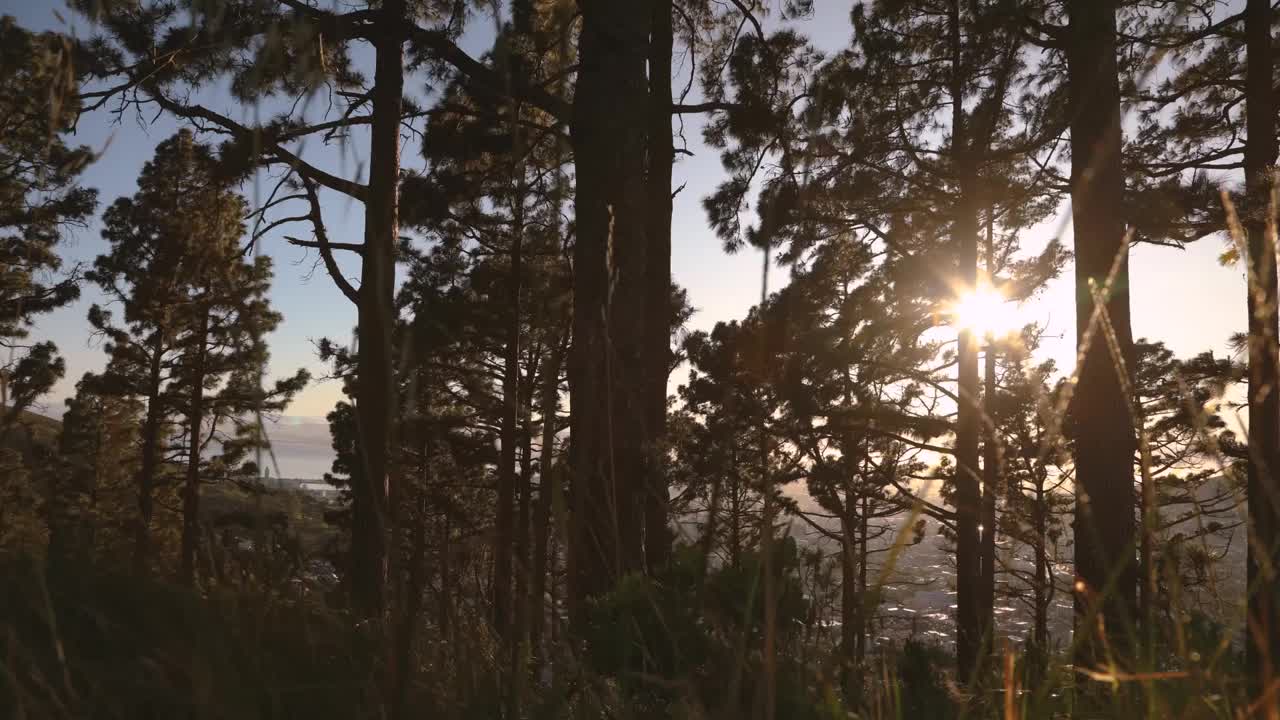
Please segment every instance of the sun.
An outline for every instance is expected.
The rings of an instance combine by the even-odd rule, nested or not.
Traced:
[[[961,295],[949,306],[953,323],[957,328],[969,330],[981,336],[1002,335],[1009,333],[1019,325],[1019,320],[1016,304],[1007,299],[998,289],[986,283],[980,283],[976,288]]]

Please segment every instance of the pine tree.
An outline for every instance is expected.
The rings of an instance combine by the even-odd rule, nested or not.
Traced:
[[[1273,40],[1276,15],[1269,3],[1253,1],[1228,5],[1192,3],[1189,21],[1169,13],[1147,20],[1152,29],[1135,40],[1170,58],[1173,72],[1149,89],[1139,88],[1135,98],[1143,109],[1143,120],[1130,152],[1146,183],[1165,192],[1165,229],[1179,241],[1195,240],[1235,224],[1224,210],[1218,185],[1231,189],[1243,179],[1243,194],[1234,205],[1239,224],[1228,229],[1238,236],[1223,260],[1243,260],[1246,269],[1249,373],[1249,431],[1246,470],[1251,521],[1258,541],[1250,543],[1249,577],[1258,580],[1259,569],[1269,565],[1258,556],[1276,552],[1273,469],[1280,460],[1280,401],[1276,400],[1277,364],[1274,349],[1277,329],[1275,252],[1267,228],[1273,208],[1272,187],[1276,149]],[[1252,641],[1246,644],[1255,679],[1266,685],[1263,657],[1280,655],[1280,629],[1265,619],[1275,617],[1272,595],[1259,580],[1250,595],[1250,614],[1265,639],[1265,648]],[[1132,204],[1148,212],[1152,205],[1147,196]]]
[[[62,461],[48,499],[49,545],[48,557],[51,567],[68,560],[101,562],[110,565],[127,556],[136,510],[136,476],[139,457],[138,430],[144,407],[136,398],[104,395],[100,375],[86,374],[77,384],[76,395],[67,400],[58,442],[59,455]]]
[[[393,355],[395,269],[400,241],[401,162],[400,123],[424,114],[404,99],[406,72],[423,64],[465,80],[478,93],[520,97],[567,123],[569,103],[545,90],[534,78],[520,76],[510,83],[497,69],[468,55],[455,43],[465,19],[464,6],[427,0],[390,0],[345,11],[329,10],[302,2],[264,3],[257,0],[231,0],[105,4],[92,0],[79,0],[74,4],[105,32],[88,47],[92,73],[110,86],[85,98],[95,109],[120,96],[125,107],[137,102],[153,102],[167,112],[230,136],[229,148],[246,170],[262,165],[281,165],[291,170],[281,187],[291,182],[300,191],[259,210],[283,213],[262,225],[273,228],[298,219],[311,223],[315,240],[294,240],[295,244],[318,249],[333,282],[358,309],[359,329],[357,392],[367,467],[364,478],[371,503],[358,503],[352,529],[364,538],[358,545],[367,556],[353,567],[362,576],[354,586],[362,615],[374,618],[387,609],[389,505],[397,372]],[[211,108],[182,98],[185,90],[228,79],[237,98],[247,106],[269,96],[301,101],[329,82],[339,88],[347,107],[340,118],[307,125],[286,112],[258,125],[244,124]],[[369,133],[363,155],[368,167],[368,182],[335,175],[302,157],[302,145],[310,138],[353,138],[356,128],[368,125]],[[320,201],[320,190],[339,193],[365,205],[364,243],[330,243]],[[342,275],[332,253],[342,250],[357,252],[361,260],[360,286],[356,288]],[[373,51],[373,70],[368,80],[352,61],[357,45]],[[304,203],[304,214],[284,214],[289,203]]]
[[[236,236],[228,236],[226,245],[211,243],[201,248],[204,271],[189,274],[188,305],[183,309],[191,314],[188,330],[182,339],[179,363],[173,379],[181,396],[186,463],[183,502],[182,576],[186,583],[194,582],[199,539],[201,535],[199,501],[201,483],[245,479],[258,469],[247,465],[250,451],[270,445],[261,420],[282,411],[309,380],[309,374],[303,369],[266,387],[262,385],[269,358],[265,337],[277,327],[282,317],[271,309],[266,297],[271,279],[270,259],[262,255],[250,262],[243,260]],[[208,457],[215,442],[219,449],[216,456]]]
[[[405,222],[436,244],[429,251],[408,256],[409,278],[398,300],[414,314],[408,357],[419,383],[429,383],[431,392],[459,380],[464,401],[475,404],[474,432],[487,435],[495,430],[499,451],[493,471],[493,506],[491,623],[506,647],[511,681],[507,702],[519,704],[525,642],[533,642],[532,626],[540,623],[546,559],[540,565],[535,550],[545,552],[549,505],[548,457],[539,457],[538,504],[533,501],[534,450],[540,423],[554,440],[555,420],[548,431],[535,405],[539,389],[546,390],[545,371],[555,375],[548,403],[553,411],[560,406],[559,386],[569,298],[566,254],[571,238],[562,219],[569,196],[568,145],[552,116],[529,102],[477,93],[462,82],[447,88],[445,109],[431,117],[423,150],[430,163],[429,172],[408,182],[425,196],[406,203]],[[515,3],[512,19],[495,38],[494,61],[513,77],[566,63],[565,31],[554,13],[539,13],[528,3]]]
[[[62,135],[73,123],[78,77],[68,42],[54,34],[35,35],[22,29],[8,16],[0,18],[0,79],[6,89],[0,105],[0,227],[0,353],[0,432],[4,432],[38,397],[46,392],[64,374],[64,364],[52,343],[30,341],[29,330],[39,316],[67,304],[79,296],[77,272],[63,273],[56,245],[69,229],[83,226],[96,207],[97,192],[78,185],[78,176],[94,157],[87,147],[68,147]]]
[[[90,322],[109,339],[105,349],[112,358],[104,379],[117,395],[144,397],[148,403],[139,480],[138,568],[145,568],[154,487],[163,446],[182,451],[183,517],[181,572],[185,582],[194,582],[199,535],[199,483],[232,474],[249,445],[266,441],[249,430],[257,413],[278,411],[308,379],[305,371],[280,382],[269,392],[257,390],[267,363],[265,337],[281,320],[266,301],[271,266],[267,258],[245,261],[241,249],[245,203],[227,184],[210,149],[196,142],[191,132],[183,131],[158,146],[155,158],[144,167],[135,196],[118,200],[106,214],[104,234],[112,250],[98,259],[90,277],[124,307],[124,327],[113,325],[110,314],[96,305],[90,312]],[[171,421],[182,426],[181,439],[165,437],[162,426]],[[206,463],[205,456],[215,440],[223,447],[221,455]],[[227,426],[240,430],[240,437],[227,436]]]
[[[921,336],[930,323],[929,305],[919,302],[888,303],[892,285],[865,247],[834,242],[817,248],[793,271],[792,283],[776,295],[770,310],[781,332],[770,345],[776,362],[783,366],[781,395],[785,400],[784,441],[801,449],[809,466],[805,487],[821,509],[794,511],[822,536],[839,544],[841,565],[841,652],[848,665],[841,682],[848,702],[857,701],[868,614],[874,607],[866,592],[866,569],[873,552],[867,543],[891,530],[885,519],[909,509],[913,500],[901,491],[904,477],[923,471],[919,457],[924,444],[947,427],[929,418],[913,417],[912,406],[920,391],[918,369],[936,355],[938,347]]]
[[[1032,627],[1025,647],[1031,681],[1044,682],[1054,646],[1050,631],[1050,615],[1057,594],[1072,592],[1066,581],[1060,582],[1055,566],[1063,562],[1072,503],[1068,480],[1072,477],[1070,451],[1062,437],[1053,433],[1047,410],[1057,403],[1063,387],[1051,385],[1056,369],[1052,361],[1032,365],[1029,351],[1037,346],[1033,335],[1024,343],[1022,352],[1003,352],[997,393],[986,398],[991,418],[1002,440],[1004,477],[1003,512],[996,517],[1001,533],[1031,553],[1029,569],[1008,564],[1007,597],[1030,610]]]
[[[1171,528],[1198,547],[1205,538],[1229,533],[1231,528],[1222,526],[1223,517],[1229,520],[1237,508],[1238,494],[1232,483],[1220,482],[1221,444],[1226,435],[1226,421],[1214,407],[1220,406],[1227,388],[1241,373],[1237,364],[1208,352],[1182,360],[1162,343],[1140,338],[1135,343],[1136,366],[1134,374],[1135,403],[1140,417],[1145,451],[1135,458],[1135,475],[1142,478],[1142,533],[1139,557],[1142,574],[1139,589],[1139,608],[1148,644],[1154,645],[1159,637],[1160,609],[1173,613],[1171,602],[1182,602],[1184,598],[1172,598],[1162,578],[1170,571],[1181,574],[1177,559],[1171,559],[1172,569],[1162,559],[1171,540]],[[1190,519],[1196,527],[1192,533],[1179,526]],[[1193,593],[1195,583],[1184,583],[1181,588]]]
[[[185,235],[177,239],[185,244],[181,266],[184,296],[177,321],[184,326],[177,347],[178,356],[172,379],[181,409],[185,462],[181,577],[188,584],[194,583],[200,534],[199,515],[200,485],[244,473],[241,465],[250,447],[267,443],[257,424],[262,415],[281,411],[310,378],[304,369],[276,383],[272,389],[259,389],[269,360],[265,340],[283,318],[271,309],[266,296],[271,282],[271,260],[263,255],[246,261],[241,245],[246,204],[218,175],[214,155],[185,132],[175,138],[175,147],[161,144],[157,153],[172,152],[179,156],[178,183],[192,188],[182,210],[189,224]],[[214,441],[222,448],[218,456],[205,461]],[[234,428],[234,436],[227,435],[227,426]]]
[[[865,246],[900,280],[898,301],[914,293],[931,301],[944,318],[949,305],[979,286],[979,240],[987,234],[996,248],[987,270],[989,284],[1001,283],[1010,299],[1023,298],[1055,273],[1062,260],[1062,248],[1051,242],[1040,259],[1040,271],[1025,278],[998,278],[1018,249],[1019,232],[1051,213],[1059,191],[1051,172],[1042,170],[1065,123],[1037,108],[1054,93],[1034,83],[1034,63],[1017,23],[1001,3],[936,3],[859,4],[853,11],[855,44],[793,82],[803,88],[804,110],[726,129],[739,144],[723,156],[733,177],[706,203],[713,226],[730,244],[744,237],[739,219],[744,198],[760,173],[767,183],[759,204],[760,227],[751,232],[771,234],[787,260],[801,261],[823,243],[855,242]],[[956,375],[949,402],[956,405],[953,477],[956,516],[960,637],[957,659],[963,679],[976,679],[981,647],[990,629],[990,586],[994,535],[980,536],[984,499],[979,489],[985,476],[993,487],[999,477],[980,472],[979,455],[983,412],[978,370],[978,339],[965,327],[954,327],[958,340],[955,354],[944,359]],[[776,151],[780,168],[766,174],[762,160]],[[745,75],[734,79],[740,94],[757,81]],[[985,503],[994,502],[994,490],[986,493]]]
[[[182,245],[164,230],[183,234],[186,228],[171,228],[182,216],[168,214],[187,197],[183,187],[165,177],[165,169],[152,163],[145,166],[139,182],[141,198],[120,198],[105,212],[103,234],[111,249],[97,259],[86,277],[97,284],[110,303],[120,305],[120,316],[96,304],[88,312],[89,323],[105,340],[103,348],[110,359],[101,380],[104,393],[120,397],[137,397],[147,405],[141,429],[140,461],[135,483],[137,495],[133,556],[134,572],[147,574],[153,565],[152,527],[155,511],[155,493],[163,470],[167,473],[165,432],[179,405],[168,385],[178,363],[178,339],[183,329],[175,316],[182,298],[180,282],[173,269],[181,266]],[[168,195],[169,205],[157,214],[159,203],[146,203],[146,192],[158,198]]]

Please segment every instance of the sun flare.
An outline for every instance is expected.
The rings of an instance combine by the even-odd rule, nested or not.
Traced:
[[[981,336],[1007,334],[1018,327],[1019,319],[1016,304],[1008,299],[996,288],[984,283],[973,290],[960,295],[951,306],[951,314],[953,323],[957,328],[969,330]]]

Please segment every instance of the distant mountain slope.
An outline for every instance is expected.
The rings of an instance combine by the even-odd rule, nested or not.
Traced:
[[[36,448],[41,447],[51,449],[56,442],[62,425],[59,420],[28,411],[20,411],[17,421],[12,427],[0,432],[0,447],[20,452],[28,461]]]

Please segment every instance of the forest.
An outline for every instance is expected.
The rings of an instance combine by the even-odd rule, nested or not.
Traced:
[[[0,6],[0,715],[16,718],[751,718],[1280,718],[1280,348],[1277,3],[1265,0],[13,0]],[[281,419],[311,392],[326,392],[332,498],[281,484]],[[703,282],[732,258],[744,312],[709,311],[730,294]],[[328,317],[323,336],[286,335],[286,303]],[[143,141],[118,149],[84,139],[128,128]],[[1179,338],[1139,335],[1152,306]],[[712,239],[700,268],[680,265],[699,236]],[[1185,257],[1207,258],[1186,277],[1160,270]],[[1205,316],[1171,317],[1175,297],[1207,309]],[[1204,279],[1225,271],[1234,293]]]

